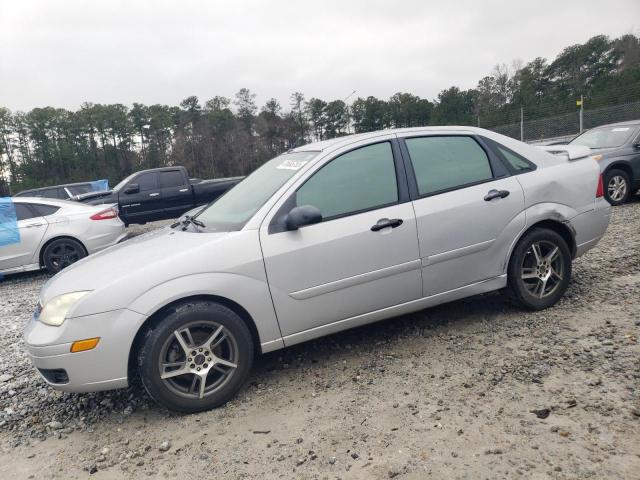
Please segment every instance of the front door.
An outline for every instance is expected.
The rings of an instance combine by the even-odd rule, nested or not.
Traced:
[[[5,238],[6,241],[0,243],[0,271],[12,269],[36,263],[39,261],[37,254],[39,246],[48,227],[46,219],[38,214],[29,204],[17,203],[13,203],[11,208],[15,208],[17,223],[12,226],[7,222],[0,226],[3,230],[5,234],[0,239]],[[17,234],[12,235],[9,240],[8,230],[17,227]]]
[[[158,182],[157,172],[143,172],[132,179],[127,186],[122,189],[119,198],[122,215],[128,223],[134,223],[138,221],[152,221],[158,219],[163,218],[163,206],[161,193]],[[130,193],[126,193],[128,185],[138,184],[138,191]]]
[[[328,326],[324,333],[348,327],[358,323],[357,316],[417,299],[421,294],[421,276],[415,217],[411,203],[399,193],[396,165],[391,141],[385,141],[339,154],[313,173],[289,198],[285,204],[290,206],[313,205],[321,211],[324,221],[292,231],[269,231],[268,225],[262,225],[260,235],[268,281],[283,337],[294,335],[290,343],[304,339],[304,332]]]
[[[416,196],[414,201],[422,264],[424,295],[430,296],[499,276],[504,272],[506,259],[513,240],[525,225],[523,189],[515,176],[509,176],[507,169],[489,149],[472,136],[458,135],[434,135],[430,136],[407,138],[405,142],[415,179]]]

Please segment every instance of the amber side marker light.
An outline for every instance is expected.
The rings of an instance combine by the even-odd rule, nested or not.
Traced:
[[[71,353],[75,353],[90,350],[96,347],[99,342],[100,337],[94,337],[96,338],[85,339],[76,341],[72,343],[70,350]]]

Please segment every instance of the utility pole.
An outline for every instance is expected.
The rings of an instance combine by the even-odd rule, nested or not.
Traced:
[[[523,143],[524,139],[524,117],[523,108],[521,105],[520,114],[520,139]]]
[[[347,108],[347,134],[350,134],[350,132],[351,116],[349,112],[349,108],[346,104],[347,100],[356,93],[356,90],[353,90],[348,96],[344,98],[343,102],[345,103],[345,107]]]
[[[581,93],[580,100],[577,102],[580,108],[579,113],[579,133],[583,133],[583,119],[584,103],[583,96]]]

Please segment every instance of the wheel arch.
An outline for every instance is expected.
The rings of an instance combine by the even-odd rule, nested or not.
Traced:
[[[566,242],[570,250],[572,258],[575,258],[577,251],[577,246],[575,238],[576,234],[575,231],[569,222],[563,220],[548,218],[544,218],[537,221],[523,230],[514,241],[511,247],[505,263],[505,271],[510,261],[516,246],[521,239],[532,230],[538,228],[545,228],[553,231],[559,234]]]
[[[624,171],[629,177],[631,183],[630,188],[634,183],[634,175],[633,170],[630,164],[622,160],[614,160],[611,164],[607,165],[603,172],[603,177],[605,177],[610,171],[615,169]]]
[[[197,294],[177,299],[161,307],[156,311],[149,315],[145,321],[139,326],[129,350],[128,365],[128,377],[130,384],[137,371],[137,356],[147,333],[162,320],[163,316],[171,309],[183,303],[201,300],[202,301],[211,301],[226,306],[240,317],[250,331],[254,345],[254,354],[259,355],[261,351],[260,337],[254,320],[246,309],[236,302],[232,300],[222,296],[210,294]]]
[[[73,240],[79,243],[83,247],[84,251],[87,256],[89,255],[88,250],[85,244],[81,240],[76,237],[69,235],[56,235],[45,242],[40,248],[38,255],[39,264],[41,268],[44,267],[44,260],[43,256],[46,249],[50,244],[57,240],[64,239],[68,239]]]

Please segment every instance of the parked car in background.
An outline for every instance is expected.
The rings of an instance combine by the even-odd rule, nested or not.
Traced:
[[[531,310],[551,307],[562,297],[571,279],[572,260],[597,244],[609,224],[610,206],[603,197],[601,173],[586,148],[565,146],[566,159],[490,131],[469,127],[435,127],[382,131],[343,137],[299,147],[264,164],[228,193],[191,218],[137,237],[69,268],[42,287],[37,311],[25,330],[25,344],[36,367],[55,389],[80,392],[126,387],[135,371],[154,400],[172,409],[191,413],[221,405],[237,393],[250,372],[255,352],[267,352],[360,325],[485,292],[505,289],[516,303]]]
[[[106,203],[113,203],[118,205],[121,219],[127,224],[142,223],[159,220],[177,218],[187,211],[199,206],[212,202],[240,181],[243,177],[224,178],[211,180],[190,179],[185,168],[181,166],[151,169],[134,173],[123,180],[110,191],[87,193],[74,198],[81,202],[96,205]]]
[[[37,197],[18,197],[3,205],[3,215],[0,219],[0,274],[6,274],[47,268],[48,272],[54,274],[90,254],[94,253],[119,242],[126,236],[123,222],[119,220],[117,209],[113,206],[91,206],[68,201],[48,199]]]
[[[99,190],[98,186],[104,185],[104,189],[108,189],[106,181],[99,181],[95,182],[83,182],[66,184],[40,188],[25,190],[17,193],[13,197],[41,197],[66,200],[79,195]]]
[[[576,145],[589,147],[594,157],[599,163],[604,176],[605,192],[606,199],[613,205],[619,205],[627,201],[631,195],[640,188],[640,120],[634,120],[595,127],[583,133],[571,141],[568,145]]]

